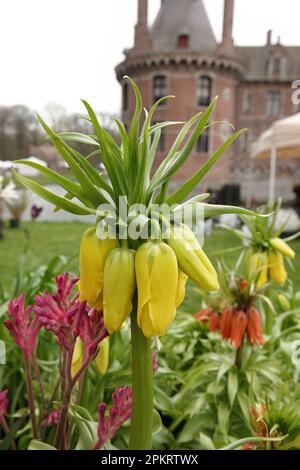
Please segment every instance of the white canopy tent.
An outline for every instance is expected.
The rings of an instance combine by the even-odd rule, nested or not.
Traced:
[[[277,158],[300,158],[300,113],[298,113],[275,122],[269,129],[262,133],[258,140],[253,144],[252,151],[252,158],[259,159],[263,159],[270,158],[270,171],[269,194],[269,202],[273,202],[275,198],[276,174]]]

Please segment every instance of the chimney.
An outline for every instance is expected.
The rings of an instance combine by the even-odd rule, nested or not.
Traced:
[[[267,46],[271,46],[272,44],[272,30],[268,30],[267,35]]]
[[[221,55],[228,56],[232,57],[235,56],[235,50],[233,38],[233,27],[234,5],[234,0],[224,0],[224,7],[223,30],[223,37],[222,42],[220,46],[219,51]]]
[[[142,54],[148,51],[150,47],[149,33],[148,28],[148,0],[138,0],[138,21],[135,27],[135,35],[134,50],[135,54]]]

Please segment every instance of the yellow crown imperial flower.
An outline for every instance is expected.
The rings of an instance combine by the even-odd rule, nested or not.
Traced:
[[[108,368],[109,362],[109,337],[106,337],[99,345],[99,350],[94,360],[94,363],[97,369],[102,375],[106,374]]]
[[[150,241],[140,246],[137,251],[135,263],[138,294],[138,301],[137,322],[146,337],[159,336],[165,333],[165,332],[175,317],[176,311],[175,305],[178,285],[178,268],[176,256],[173,250],[165,243],[161,241],[155,242]]]
[[[106,260],[104,270],[103,309],[104,307],[104,322],[107,329],[110,333],[118,331],[133,309],[132,301],[135,289],[135,251],[123,247],[116,249],[109,253]]]
[[[291,259],[294,259],[296,254],[295,255],[295,251],[291,249],[287,243],[283,240],[279,238],[274,238],[270,240],[270,243],[273,248],[284,256],[285,256]]]
[[[98,239],[95,228],[90,228],[85,231],[81,239],[80,254],[80,279],[78,285],[80,293],[80,301],[87,301],[89,305],[98,310],[102,309],[103,305],[103,275],[105,262],[108,254],[118,246],[118,240],[109,238],[102,240]]]
[[[250,258],[249,263],[249,273],[251,278],[256,278],[256,286],[259,290],[266,284],[268,283],[269,279],[268,274],[269,276],[269,262],[267,254],[268,253],[260,252],[258,253],[253,253]]]
[[[269,253],[270,277],[271,279],[280,284],[284,284],[286,281],[287,277],[287,273],[285,268],[283,255],[277,251],[273,251]]]
[[[169,235],[168,243],[176,254],[179,267],[198,287],[211,291],[219,290],[218,276],[216,271],[209,259],[204,252],[192,231],[186,225],[182,224],[179,226],[175,226],[171,228]]]

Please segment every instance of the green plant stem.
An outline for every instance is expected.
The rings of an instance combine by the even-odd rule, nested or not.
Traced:
[[[243,358],[244,346],[244,340],[241,345],[237,350],[236,353],[235,364],[238,369],[240,369],[242,365]]]
[[[145,337],[137,324],[137,310],[135,301],[133,310],[131,316],[131,334],[132,356],[132,377],[133,399],[131,425],[130,429],[129,450],[152,450],[152,444],[153,407],[153,377],[152,356],[150,346],[150,340]]]
[[[32,381],[31,370],[31,366],[29,357],[24,354],[25,373],[26,377],[27,394],[28,398],[28,404],[29,410],[32,426],[33,437],[34,439],[38,439],[39,438],[39,434],[36,420],[35,409],[35,404],[33,386]]]
[[[3,417],[1,421],[0,419],[0,428],[1,426],[3,430],[6,435],[9,434],[10,430],[5,418]],[[11,449],[13,450],[17,450],[16,444],[13,440],[11,443]]]

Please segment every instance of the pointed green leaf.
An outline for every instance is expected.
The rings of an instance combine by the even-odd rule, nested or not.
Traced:
[[[33,181],[26,177],[19,174],[13,169],[11,169],[16,179],[24,186],[28,189],[32,191],[36,194],[43,199],[60,208],[68,212],[78,215],[85,215],[96,214],[95,210],[91,209],[87,207],[70,201],[48,190],[39,184]]]
[[[99,142],[89,135],[76,132],[62,132],[64,133],[60,133],[56,134],[64,141],[67,142],[69,141],[79,143],[87,144],[99,147]]]
[[[242,129],[229,138],[227,141],[220,146],[207,162],[195,175],[178,188],[173,194],[169,196],[166,202],[171,205],[183,201],[196,187],[207,173],[223,154],[231,145],[246,129]]]
[[[89,204],[88,200],[84,197],[84,193],[81,187],[73,182],[64,177],[50,169],[44,166],[37,163],[26,160],[15,160],[13,164],[19,164],[32,167],[33,168],[49,177],[52,181],[60,186],[73,196],[81,200],[85,204]]]

